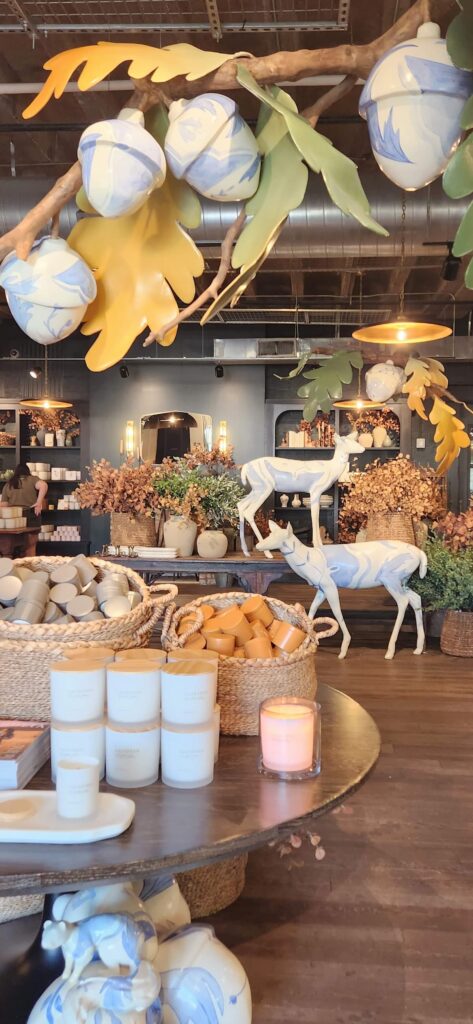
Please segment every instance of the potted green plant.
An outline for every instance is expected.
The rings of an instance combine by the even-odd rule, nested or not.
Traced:
[[[230,473],[226,471],[216,476],[211,474],[201,478],[202,494],[202,507],[207,520],[207,527],[197,538],[197,549],[200,556],[207,559],[215,559],[224,557],[228,548],[228,537],[224,531],[224,527],[236,527],[239,520],[238,503],[244,495],[245,491],[240,482]]]
[[[426,543],[428,569],[424,580],[414,576],[409,584],[421,597],[424,610],[427,614],[429,635],[440,635],[442,652],[449,654],[473,658],[473,547],[451,548],[437,535]]]
[[[165,513],[163,530],[165,546],[176,548],[179,557],[189,557],[193,553],[198,527],[205,527],[207,522],[202,506],[202,497],[201,478],[197,469],[192,469],[187,466],[185,459],[167,459],[154,471],[153,486],[158,508]]]

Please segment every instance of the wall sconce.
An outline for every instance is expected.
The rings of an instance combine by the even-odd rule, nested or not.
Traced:
[[[133,420],[126,421],[125,436],[125,453],[127,457],[133,456],[135,452],[135,425]]]
[[[219,450],[222,454],[226,454],[227,450],[227,420],[221,420],[219,426],[219,431],[218,446]]]

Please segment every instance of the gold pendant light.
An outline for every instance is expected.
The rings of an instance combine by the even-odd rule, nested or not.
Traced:
[[[49,396],[48,389],[48,350],[46,345],[45,350],[45,363],[44,388],[43,397],[39,399],[27,399],[20,401],[19,405],[23,408],[30,409],[38,409],[46,411],[57,409],[64,409],[72,407],[72,403],[56,399]]]
[[[452,329],[443,325],[409,320],[405,316],[404,304],[405,300],[405,282],[403,272],[405,261],[405,235],[406,201],[403,196],[402,205],[401,230],[401,258],[400,265],[402,281],[399,298],[399,316],[393,321],[364,327],[352,333],[353,338],[359,341],[377,344],[406,345],[437,341],[447,338],[452,334]]]

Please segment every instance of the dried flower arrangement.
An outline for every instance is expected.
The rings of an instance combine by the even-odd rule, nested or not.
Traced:
[[[226,452],[222,452],[217,443],[209,450],[199,443],[194,443],[190,451],[183,456],[183,457],[189,469],[195,469],[201,467],[207,467],[218,472],[224,469],[231,469],[235,468],[235,464],[233,456],[234,447],[228,444]]]
[[[94,463],[89,470],[89,479],[80,484],[74,493],[82,509],[88,509],[96,516],[117,512],[128,514],[132,516],[142,515],[150,517],[161,508],[152,482],[157,471],[151,464],[145,463],[136,467],[130,459],[118,468],[113,467],[108,461],[103,459]]]
[[[351,541],[361,527],[365,527],[369,515],[402,512],[409,515],[416,521],[426,518],[436,520],[445,514],[445,498],[442,484],[432,469],[422,467],[416,464],[406,455],[400,455],[386,462],[375,460],[363,471],[357,470],[351,474],[349,481],[344,485],[343,506],[339,515],[340,541]]]
[[[400,435],[400,425],[398,417],[389,410],[390,409],[365,409],[361,413],[353,412],[347,412],[347,418],[353,431],[356,430],[360,433],[371,432],[375,427],[383,426],[392,438],[394,444],[398,444]]]
[[[44,430],[47,432],[55,433],[62,428],[69,434],[74,437],[79,435],[80,429],[80,421],[78,416],[70,410],[60,410],[52,409],[50,410],[30,410],[22,413],[28,417],[28,425],[31,432],[35,432],[39,430]]]
[[[450,511],[440,520],[434,524],[436,533],[441,539],[446,547],[452,551],[458,551],[464,549],[473,548],[473,498],[468,508],[465,512],[458,514]]]

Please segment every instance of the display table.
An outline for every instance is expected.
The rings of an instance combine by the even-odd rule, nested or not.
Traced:
[[[120,837],[91,845],[71,846],[0,844],[0,895],[72,891],[89,885],[177,872],[249,851],[310,824],[357,790],[377,761],[381,741],[374,721],[361,706],[344,694],[321,684],[317,696],[322,705],[322,770],[319,778],[289,784],[265,778],[257,773],[259,738],[221,738],[220,755],[213,784],[198,790],[175,790],[158,783],[145,789],[125,791],[136,802],[136,816],[130,828]],[[38,937],[28,949],[35,925],[28,919],[0,926],[0,1006],[6,1023],[25,1024],[30,1010],[39,995],[62,970],[61,953],[42,951]],[[35,788],[51,788],[47,767],[34,779]],[[45,915],[50,915],[50,899],[46,900]]]
[[[107,560],[132,569],[139,573],[148,582],[163,575],[169,575],[209,573],[227,573],[236,577],[240,586],[247,592],[265,594],[270,584],[280,580],[285,573],[293,577],[294,582],[301,580],[288,566],[282,555],[278,551],[271,560],[254,551],[248,558],[241,553],[230,554],[221,559],[207,560],[195,555],[187,558],[165,559],[126,558],[107,556]]]
[[[0,530],[0,555],[10,557],[15,553],[15,549],[21,549],[19,555],[17,550],[17,557],[32,557],[36,555],[36,548],[40,527],[33,526],[18,529],[4,530]]]

